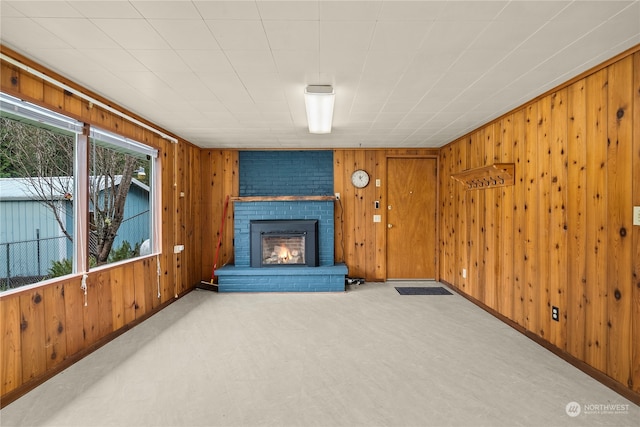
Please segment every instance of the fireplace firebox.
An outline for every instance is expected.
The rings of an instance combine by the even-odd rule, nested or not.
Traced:
[[[293,266],[304,266],[315,267],[319,266],[318,241],[318,220],[250,220],[250,267]]]

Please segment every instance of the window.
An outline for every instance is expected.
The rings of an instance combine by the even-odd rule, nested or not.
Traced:
[[[83,135],[84,124],[0,92],[0,292],[52,278],[86,271],[87,269],[152,253],[157,240],[156,225],[158,221],[153,213],[158,183],[156,179],[157,150],[140,143],[97,128],[91,128],[89,138]]]
[[[74,151],[78,135],[82,130],[83,124],[1,93],[0,142],[0,291],[34,283],[50,278],[72,273],[75,213],[74,204]]]
[[[89,248],[90,266],[97,266],[124,260],[151,253],[153,229],[153,191],[154,160],[157,156],[156,150],[139,143],[99,129],[92,128],[89,149],[89,221],[90,225]]]

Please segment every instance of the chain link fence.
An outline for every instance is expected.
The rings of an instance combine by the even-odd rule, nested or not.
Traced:
[[[59,236],[12,242],[0,243],[0,292],[35,283],[65,274],[55,270],[63,267],[60,263],[69,262],[68,268],[70,273],[73,251],[73,242],[65,236]],[[112,250],[119,248],[126,240],[135,250],[129,257],[139,256],[139,245],[145,240],[149,238],[149,211],[147,210],[124,220],[119,229]],[[95,232],[91,232],[89,236],[89,255],[95,257],[97,252],[98,238]]]
[[[66,258],[70,258],[72,247],[71,241],[65,235],[60,237],[42,238],[17,242],[0,243],[0,291],[11,289],[45,280],[51,277],[49,271],[54,261],[59,261]]]

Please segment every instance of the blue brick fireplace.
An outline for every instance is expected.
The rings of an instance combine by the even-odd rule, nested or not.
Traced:
[[[323,292],[344,291],[347,269],[344,264],[334,264],[334,236],[333,163],[333,153],[329,151],[242,151],[240,155],[240,197],[234,199],[234,252],[235,264],[222,267],[216,271],[219,292]],[[251,267],[250,223],[258,220],[316,220],[318,225],[318,267],[292,265],[261,267]]]

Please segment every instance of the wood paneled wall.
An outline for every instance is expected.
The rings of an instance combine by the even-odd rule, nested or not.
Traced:
[[[201,222],[197,224],[199,234],[202,240],[202,247],[199,273],[202,280],[211,282],[214,263],[219,267],[228,264],[233,264],[234,258],[233,238],[234,234],[233,223],[233,203],[229,201],[223,225],[224,207],[227,197],[239,196],[239,150],[202,150],[200,159],[201,163],[202,198],[201,209],[202,213]],[[220,238],[221,245],[216,261],[216,250]],[[219,235],[223,224],[222,236]]]
[[[80,287],[81,277],[66,278],[34,289],[0,294],[1,373],[0,388],[3,406],[9,403],[17,396],[50,375],[169,303],[177,296],[188,292],[200,280],[201,236],[197,225],[202,221],[200,149],[184,141],[174,144],[141,127],[2,61],[0,65],[0,87],[1,91],[73,117],[82,121],[145,143],[159,150],[162,180],[161,209],[161,251],[158,255],[104,268],[88,273],[86,298]],[[71,87],[81,88],[2,46],[4,53],[35,69],[45,72]],[[184,244],[185,250],[179,254],[173,254],[173,245]],[[89,94],[95,98],[107,103],[95,94]]]
[[[369,281],[382,281],[386,279],[386,166],[388,157],[438,157],[439,149],[334,149],[334,192],[341,194],[341,200],[335,204],[335,243],[334,252],[336,262],[345,262],[349,268],[349,277],[362,277]],[[200,273],[202,280],[211,280],[211,273],[223,210],[223,203],[226,196],[237,196],[239,189],[238,150],[202,150],[201,162],[203,197],[202,210],[203,214],[202,235],[207,236],[202,249],[202,260]],[[218,263],[219,267],[233,261],[233,204],[230,203],[226,217]],[[358,169],[365,169],[371,177],[370,185],[362,189],[356,189],[351,183],[351,174]],[[380,223],[373,223],[373,214],[380,214],[382,218]],[[380,201],[380,209],[374,210],[375,200]],[[382,185],[376,188],[375,179],[380,179]]]
[[[632,51],[443,147],[440,154],[440,273],[443,280],[561,351],[607,375],[621,386],[636,393],[640,391],[640,227],[632,225],[632,206],[640,203],[640,47]],[[496,162],[515,162],[516,180],[513,186],[471,190],[449,177],[454,173]],[[560,308],[560,321],[552,321],[551,306]]]
[[[438,149],[381,149],[375,150],[355,149],[334,150],[334,191],[341,194],[341,201],[336,203],[335,214],[335,226],[336,232],[334,250],[336,261],[347,263],[350,277],[361,277],[368,281],[383,281],[387,278],[386,261],[387,205],[387,159],[391,157],[412,157],[416,158],[437,156]],[[363,169],[370,174],[370,183],[363,189],[355,188],[351,183],[351,174],[358,169]],[[381,215],[381,222],[373,223],[373,214]],[[374,201],[380,201],[380,209],[374,209]],[[380,180],[380,187],[376,187],[376,179]]]

